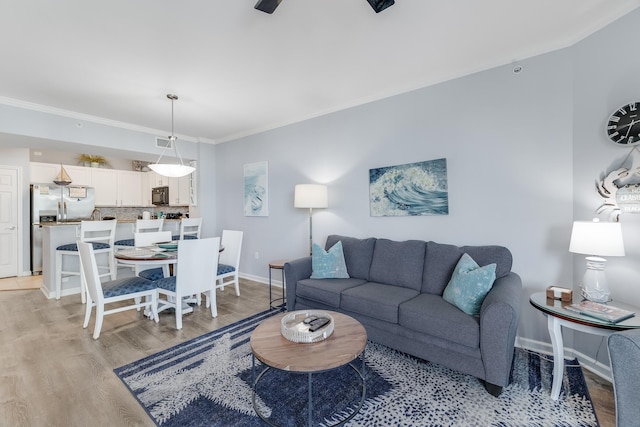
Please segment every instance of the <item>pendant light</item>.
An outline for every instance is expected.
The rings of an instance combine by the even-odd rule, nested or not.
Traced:
[[[149,165],[149,168],[160,175],[170,177],[183,177],[195,171],[194,167],[184,165],[183,160],[177,148],[177,138],[174,134],[174,102],[178,99],[178,95],[166,94],[167,98],[171,100],[171,136],[168,137],[170,143],[173,147],[176,155],[180,162],[179,164],[175,164],[159,163],[168,147],[168,145],[164,148],[157,162]]]

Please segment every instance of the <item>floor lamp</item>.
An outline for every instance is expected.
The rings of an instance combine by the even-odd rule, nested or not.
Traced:
[[[581,285],[582,296],[591,301],[603,303],[610,300],[610,292],[604,271],[606,260],[603,256],[624,256],[625,254],[620,222],[600,222],[596,218],[592,221],[575,221],[573,225],[569,252],[590,255],[586,257],[586,270]]]
[[[309,252],[311,256],[313,239],[312,236],[312,214],[314,208],[328,208],[328,197],[327,188],[325,185],[315,184],[300,184],[295,186],[294,205],[295,208],[309,208]]]

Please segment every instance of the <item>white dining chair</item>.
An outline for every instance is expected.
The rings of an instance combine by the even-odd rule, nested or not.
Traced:
[[[173,240],[199,239],[201,234],[202,218],[201,217],[197,218],[183,218],[180,223],[180,230],[179,235],[173,236]]]
[[[134,233],[134,247],[142,247],[151,246],[156,243],[167,242],[171,241],[172,237],[171,231],[157,231],[153,232],[140,232]],[[135,265],[135,274],[152,281],[169,275],[169,268],[167,264],[162,264],[159,268],[157,264],[149,263]]]
[[[158,232],[162,231],[163,227],[164,218],[157,219],[151,219],[147,220],[141,219],[137,219],[134,228],[134,234],[137,233]],[[136,239],[132,238],[118,240],[114,243],[116,250],[129,248],[135,246],[135,240]],[[122,267],[131,268],[135,271],[134,267],[116,261],[116,267]]]
[[[97,267],[107,271],[104,273],[100,273],[100,277],[110,276],[110,280],[115,280],[117,275],[117,270],[114,255],[114,245],[115,233],[117,220],[109,220],[105,221],[81,221],[79,233],[79,241],[92,243],[95,254],[107,254],[107,264]],[[65,268],[64,261],[65,257],[78,257],[78,248],[77,243],[71,243],[58,246],[56,249],[55,276],[56,299],[60,299],[61,295],[61,287],[62,281],[65,276],[81,276],[80,268],[73,270],[68,267]],[[86,300],[84,281],[81,278],[81,299],[84,304]]]
[[[143,307],[148,307],[151,311],[151,316],[157,323],[159,319],[157,309],[157,292],[154,282],[138,277],[130,277],[101,283],[95,256],[95,251],[91,243],[78,241],[77,244],[80,261],[81,273],[87,287],[87,297],[83,327],[87,329],[93,307],[96,306],[96,315],[93,338],[98,340],[105,315],[116,313],[135,308],[139,310]],[[125,306],[119,304],[116,308],[105,310],[107,304],[129,300],[140,301],[144,297],[146,301]]]
[[[137,219],[134,228],[134,233],[161,232],[163,228],[164,217],[159,219],[148,219],[150,220]],[[135,246],[135,239],[121,239],[114,243],[116,247],[131,247]]]
[[[183,298],[207,292],[212,294],[210,309],[212,317],[217,317],[217,310],[215,298],[215,287],[220,237],[202,239],[180,240],[178,245],[177,275],[163,278],[153,282],[157,288],[158,296],[158,311],[162,311],[164,308],[171,307],[175,309],[176,327],[179,331],[182,327]],[[162,294],[167,299],[161,299]]]
[[[238,275],[243,236],[243,232],[235,230],[223,230],[221,240],[221,244],[224,248],[219,257],[216,288],[224,290],[224,287],[228,285],[234,285],[236,296],[240,296],[239,281]],[[231,278],[230,281],[225,279]]]

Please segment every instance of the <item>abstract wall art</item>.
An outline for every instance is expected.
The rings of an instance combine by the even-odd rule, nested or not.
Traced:
[[[268,216],[268,162],[264,161],[244,165],[244,216]]]
[[[406,216],[445,215],[449,214],[448,203],[447,168],[446,158],[407,164],[371,169],[369,171],[370,210],[371,216]]]

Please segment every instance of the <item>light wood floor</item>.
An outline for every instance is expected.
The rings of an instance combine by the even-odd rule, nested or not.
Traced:
[[[139,313],[131,311],[106,316],[100,338],[92,340],[93,316],[87,330],[82,328],[84,308],[78,295],[64,297],[59,300],[47,300],[39,290],[0,291],[0,426],[61,427],[89,426],[93,427],[132,426],[154,426],[153,422],[114,373],[113,369],[264,310],[268,309],[268,285],[241,279],[241,296],[237,298],[230,287],[218,293],[218,317],[214,320],[203,306],[195,308],[192,314],[185,316],[182,331],[175,330],[175,319],[172,313],[161,313],[159,324],[146,319]],[[585,372],[600,423],[603,427],[615,426],[615,410],[611,385],[593,374]]]

